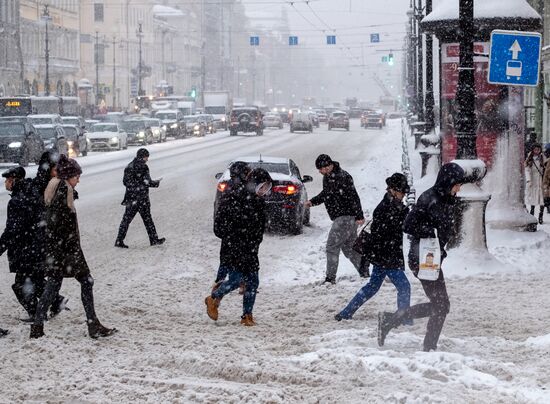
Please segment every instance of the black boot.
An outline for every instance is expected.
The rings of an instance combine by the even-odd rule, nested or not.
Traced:
[[[54,302],[51,306],[50,309],[50,319],[54,318],[56,316],[60,313],[65,310],[70,310],[70,309],[66,307],[66,305],[69,299],[64,297],[60,295],[58,295]]]
[[[97,320],[89,321],[88,324],[88,332],[90,337],[94,339],[101,337],[107,337],[112,335],[117,332],[116,328],[114,328],[110,329],[105,327],[96,319]]]
[[[380,347],[384,345],[386,336],[392,328],[390,322],[391,316],[394,314],[387,312],[378,312],[378,334],[377,336],[378,344]]]
[[[150,241],[151,246],[157,245],[161,245],[167,240],[164,237],[163,238],[159,238]]]
[[[30,338],[33,339],[37,339],[45,335],[43,331],[43,325],[33,325],[35,324],[31,325]]]
[[[541,207],[541,208],[539,212],[539,216],[538,218],[539,224],[543,224],[544,208],[545,207]]]
[[[116,240],[115,245],[115,247],[124,248],[130,248],[121,240]]]
[[[0,327],[0,338],[6,336],[8,333],[9,335],[9,331],[4,329],[1,329]]]

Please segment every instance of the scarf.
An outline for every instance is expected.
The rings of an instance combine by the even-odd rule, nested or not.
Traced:
[[[52,178],[49,182],[44,193],[44,198],[46,206],[50,206],[56,194],[62,180],[58,178]],[[73,213],[75,212],[74,201],[74,191],[72,187],[67,181],[64,181],[67,186],[67,205]]]

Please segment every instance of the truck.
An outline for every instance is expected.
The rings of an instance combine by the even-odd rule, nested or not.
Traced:
[[[213,115],[216,128],[222,128],[227,131],[228,127],[228,118],[232,104],[230,93],[227,91],[204,91],[204,114],[209,114]]]

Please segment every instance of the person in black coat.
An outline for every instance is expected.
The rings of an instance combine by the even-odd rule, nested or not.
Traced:
[[[241,318],[241,324],[248,326],[255,325],[252,313],[259,282],[258,274],[259,266],[258,251],[263,238],[266,220],[264,196],[271,192],[272,180],[268,172],[260,168],[251,171],[248,177],[246,186],[237,188],[221,200],[215,219],[214,232],[225,244],[221,259],[228,268],[228,280],[221,283],[205,300],[208,316],[216,321],[218,317],[218,308],[222,297],[239,287],[244,282],[243,307],[243,314]]]
[[[367,260],[373,264],[373,270],[369,282],[361,288],[344,309],[334,316],[336,320],[351,319],[354,313],[367,301],[376,294],[387,276],[397,289],[397,305],[399,310],[403,310],[410,306],[410,284],[404,272],[403,243],[403,223],[409,210],[402,202],[404,197],[410,190],[407,179],[402,173],[396,173],[386,179],[387,192],[382,200],[373,212],[373,218],[371,226],[371,235],[368,247]]]
[[[354,185],[352,176],[342,169],[339,163],[333,160],[327,154],[321,154],[317,158],[315,163],[316,167],[323,176],[323,190],[316,196],[305,202],[305,207],[310,207],[324,204],[331,220],[333,221],[328,237],[326,247],[327,265],[325,282],[335,284],[340,251],[349,259],[356,268],[361,277],[368,277],[368,264],[363,261],[361,255],[352,249],[357,235],[357,226],[365,223],[364,215],[362,209],[360,199]]]
[[[77,216],[74,204],[78,196],[75,188],[79,181],[82,170],[77,162],[62,155],[58,161],[57,178],[53,178],[49,183],[44,194],[44,198],[46,206],[46,263],[45,274],[49,277],[38,305],[34,322],[31,328],[30,338],[39,338],[44,335],[43,326],[47,311],[62,285],[63,278],[75,278],[81,285],[81,297],[87,319],[88,331],[91,338],[105,337],[113,334],[117,330],[104,327],[99,321],[95,312],[93,289],[94,281],[92,277],[81,247]]]
[[[409,266],[414,275],[418,278],[419,266],[419,249],[420,239],[438,237],[442,261],[446,256],[445,246],[452,236],[454,231],[454,211],[458,200],[456,196],[465,180],[464,170],[457,163],[446,163],[440,169],[435,184],[421,195],[416,204],[406,218],[404,225],[404,232],[410,235]],[[446,317],[450,309],[450,305],[442,269],[440,270],[438,279],[434,281],[419,279],[430,302],[410,306],[409,308],[392,313],[380,312],[378,318],[378,344],[382,346],[389,331],[405,322],[409,322],[413,319],[429,317],[426,334],[423,346],[424,351],[435,350]]]
[[[137,213],[141,216],[147,231],[151,245],[159,245],[165,243],[165,238],[158,238],[156,230],[151,214],[151,206],[149,196],[149,188],[155,188],[160,186],[160,180],[151,180],[147,163],[150,154],[146,148],[140,148],[137,152],[136,156],[132,162],[128,164],[124,171],[123,183],[126,188],[125,196],[121,204],[126,207],[119,229],[118,235],[115,243],[115,247],[128,248],[124,241],[130,224]]]
[[[37,269],[33,252],[33,240],[36,222],[35,217],[36,207],[30,193],[31,179],[25,179],[26,172],[23,167],[17,166],[5,171],[2,175],[5,179],[5,189],[11,192],[11,198],[8,203],[7,212],[6,228],[0,237],[0,256],[7,250],[10,273],[15,273],[15,280],[12,288],[18,301],[27,312],[30,319],[34,318],[36,311],[39,293],[43,288],[43,277]]]

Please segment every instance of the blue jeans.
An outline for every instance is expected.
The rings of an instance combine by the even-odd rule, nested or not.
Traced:
[[[218,270],[217,275],[215,281],[215,283],[217,283],[225,280],[230,269],[231,268],[223,264],[220,264]]]
[[[228,274],[228,279],[221,284],[220,287],[211,294],[212,298],[219,299],[239,287],[241,283],[244,283],[245,289],[243,297],[243,315],[252,314],[253,308],[255,301],[258,285],[259,287],[259,279],[258,272],[244,273],[235,270],[229,267]]]
[[[344,319],[351,319],[353,315],[361,306],[378,292],[386,276],[388,277],[397,289],[397,302],[398,310],[404,310],[410,306],[410,284],[405,274],[403,269],[383,269],[375,265],[374,264],[372,273],[368,283],[360,289],[348,304],[339,314]]]

